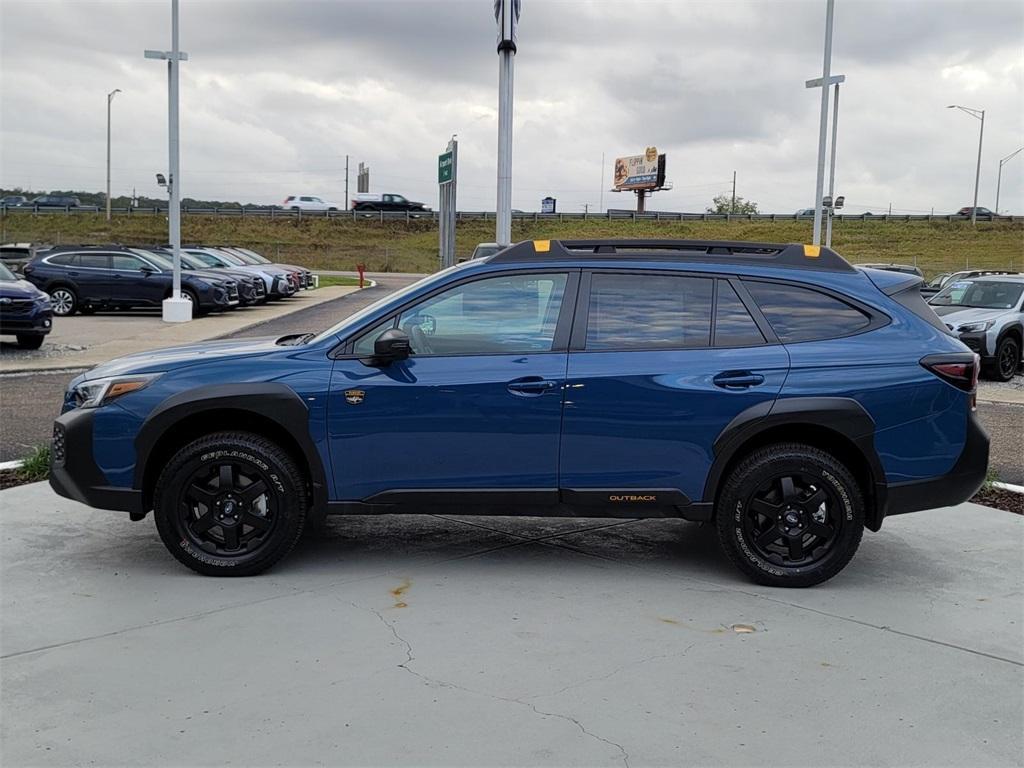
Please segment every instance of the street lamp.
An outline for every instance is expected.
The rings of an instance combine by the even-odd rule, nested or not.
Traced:
[[[162,306],[162,317],[165,322],[186,322],[193,318],[192,302],[181,294],[180,227],[180,194],[178,108],[179,63],[188,59],[188,54],[179,50],[178,21],[178,0],[171,0],[171,27],[172,47],[171,51],[145,50],[144,58],[166,60],[168,67],[168,121],[169,159],[168,178],[169,206],[169,240],[171,247],[173,263],[172,292],[170,298],[164,300]]]
[[[121,91],[121,89],[115,89],[107,95],[107,117],[106,170],[106,219],[109,223],[111,219],[111,175],[110,171],[111,159],[111,104],[115,95]]]
[[[831,75],[828,79],[828,83],[834,85],[834,103],[832,127],[828,198],[834,197],[838,116],[839,112],[839,85],[845,81],[845,75]],[[833,219],[831,210],[828,210],[825,240],[825,245],[831,248]],[[804,82],[806,88],[822,87],[826,81],[821,77]]]
[[[511,243],[512,155],[514,59],[517,49],[517,26],[521,9],[521,0],[494,0],[494,14],[498,27],[497,50],[499,58],[498,157],[496,211],[496,242],[503,247]]]
[[[999,205],[1001,181],[1001,173],[1003,165],[1024,150],[1023,146],[999,161],[999,167],[997,179],[997,190],[995,208],[995,213],[999,215]]]
[[[816,190],[814,196],[814,202],[815,208],[812,241],[813,245],[820,245],[821,241],[822,213],[822,202],[824,190],[824,174],[827,134],[830,75],[834,8],[834,0],[827,0],[823,66],[821,82],[821,97],[819,127],[819,137],[817,157]]]
[[[947,108],[952,109],[958,109],[966,113],[975,118],[980,120],[979,144],[975,186],[974,193],[974,201],[972,211],[972,225],[976,225],[977,211],[978,193],[980,177],[980,171],[985,111],[966,107],[958,105],[948,105]]]

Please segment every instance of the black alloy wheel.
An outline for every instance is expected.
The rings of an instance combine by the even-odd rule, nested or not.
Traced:
[[[795,443],[780,443],[756,449],[737,463],[725,480],[716,500],[716,527],[723,550],[733,563],[756,582],[770,586],[803,587],[815,585],[833,577],[846,566],[859,546],[864,526],[865,506],[860,486],[848,468],[833,455],[812,446]]]
[[[1020,364],[1020,346],[1016,339],[1011,336],[1006,336],[1000,343],[997,351],[996,372],[997,378],[1001,381],[1008,381],[1012,379],[1016,372]]]
[[[240,432],[221,432],[194,440],[175,454],[160,474],[154,492],[154,511],[158,531],[166,547],[177,559],[196,571],[209,575],[252,575],[268,568],[287,554],[301,535],[307,513],[307,490],[305,478],[291,456],[276,444],[258,435]]]

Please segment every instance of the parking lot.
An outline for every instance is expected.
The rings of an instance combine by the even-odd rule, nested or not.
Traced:
[[[134,524],[121,514],[85,508],[37,484],[5,491],[1,528],[4,762],[11,765],[275,765],[812,765],[1019,766],[1022,753],[1024,519],[971,504],[894,518],[864,540],[852,565],[831,583],[811,590],[772,590],[747,583],[719,556],[712,530],[684,522],[517,518],[377,517],[331,518],[325,532],[307,537],[288,561],[261,578],[212,580],[190,573],[166,554],[149,520]]]

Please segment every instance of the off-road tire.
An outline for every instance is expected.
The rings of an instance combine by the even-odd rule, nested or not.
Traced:
[[[1013,335],[1007,335],[998,342],[994,363],[990,367],[988,373],[994,380],[1005,382],[1011,380],[1019,368],[1021,360],[1021,344]]]
[[[839,573],[849,562],[857,550],[863,533],[865,513],[863,493],[854,477],[845,465],[827,452],[800,443],[780,443],[759,448],[740,460],[733,468],[720,491],[716,504],[716,528],[722,549],[734,565],[759,584],[782,587],[808,587],[824,582]],[[761,517],[753,505],[770,497],[758,496],[759,490],[779,483],[779,492],[775,499],[781,511],[778,526],[784,526],[783,517],[791,503],[782,500],[782,480],[789,476],[791,490],[796,477],[798,483],[810,481],[817,490],[826,494],[825,523],[833,520],[833,537],[825,544],[810,547],[810,558],[820,551],[820,556],[810,562],[800,560],[786,564],[787,553],[765,552],[766,548],[787,549],[783,535],[767,546],[759,544],[758,540],[771,537],[774,527],[765,524],[771,517]],[[801,514],[800,531],[820,523]],[[750,530],[756,520],[763,520],[760,534]],[[805,536],[810,543],[825,540],[812,536],[809,530]],[[798,501],[793,501],[794,512],[801,512]],[[806,491],[806,500],[811,500],[811,491]],[[808,506],[819,509],[813,502]]]
[[[154,517],[160,537],[173,556],[188,567],[204,575],[219,576],[250,576],[268,569],[288,554],[302,535],[308,511],[307,481],[292,456],[275,443],[259,435],[243,432],[218,432],[194,440],[178,451],[161,472],[154,488]],[[219,551],[217,544],[201,540],[204,535],[211,538],[224,533],[224,527],[216,524],[203,534],[196,534],[198,521],[189,492],[198,486],[194,481],[208,473],[218,473],[224,465],[231,466],[238,476],[244,474],[262,479],[266,488],[266,519],[271,521],[269,530],[251,551],[229,554]],[[215,514],[215,502],[206,507],[207,514]],[[214,491],[221,496],[219,481]],[[247,535],[253,534],[254,529],[250,526]]]

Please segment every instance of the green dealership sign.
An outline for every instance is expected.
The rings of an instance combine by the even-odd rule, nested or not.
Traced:
[[[438,183],[441,184],[447,183],[452,181],[454,164],[453,157],[453,153],[449,151],[439,155],[438,162]]]

